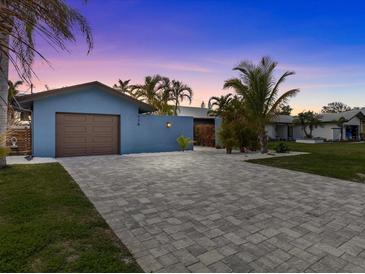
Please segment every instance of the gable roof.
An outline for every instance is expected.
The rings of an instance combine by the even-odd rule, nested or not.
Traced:
[[[274,123],[280,123],[289,124],[293,122],[294,117],[289,115],[278,115],[274,117],[273,122]]]
[[[78,91],[85,88],[90,87],[97,87],[103,90],[112,94],[120,97],[130,102],[135,104],[139,106],[139,111],[142,113],[155,111],[154,107],[148,104],[136,99],[121,92],[102,83],[97,81],[92,81],[94,82],[90,82],[71,86],[55,89],[24,95],[20,95],[16,97],[17,101],[24,106],[29,106],[29,103],[33,102],[33,101],[51,96],[58,95],[66,93]]]
[[[216,118],[208,115],[208,108],[196,107],[183,106],[179,106],[179,110],[178,115],[181,116],[191,116],[195,118],[212,119]]]
[[[323,122],[328,122],[326,123],[338,121],[341,117],[344,117],[346,121],[348,121],[355,117],[361,117],[361,119],[365,119],[365,108],[360,108],[362,109],[356,109],[348,111],[337,113],[320,113],[320,121]],[[292,123],[295,116],[285,115],[278,115],[273,119],[273,123],[281,123],[288,124]]]
[[[343,117],[348,121],[355,117],[356,116],[360,115],[361,116],[365,116],[365,108],[360,108],[362,109],[356,109],[348,111],[337,113],[321,113],[321,121],[326,122],[336,121]]]

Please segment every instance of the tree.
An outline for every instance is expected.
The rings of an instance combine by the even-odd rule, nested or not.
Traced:
[[[15,82],[13,82],[10,80],[8,80],[8,101],[9,105],[12,105],[14,101],[16,95],[20,92],[18,88],[20,86],[23,84],[23,81],[19,80]]]
[[[34,34],[46,40],[52,47],[63,50],[67,50],[66,42],[71,41],[76,41],[77,28],[83,34],[88,45],[88,52],[93,48],[93,40],[91,30],[85,18],[76,10],[72,8],[63,0],[10,0],[12,1],[0,0],[0,12],[1,16],[0,25],[0,134],[6,134],[7,125],[8,91],[8,79],[9,61],[22,80],[30,81],[31,77],[35,73],[32,69],[33,60],[36,55],[47,62],[47,60],[35,47],[34,38]],[[1,156],[0,167],[5,166],[6,160]],[[5,146],[5,141],[1,141],[0,146]]]
[[[168,77],[162,77],[157,87],[157,91],[156,95],[155,106],[157,110],[157,114],[162,115],[172,115],[174,111],[173,106],[168,103],[173,100],[172,87],[172,83]]]
[[[153,76],[146,76],[143,84],[132,85],[131,88],[137,98],[140,98],[145,102],[155,107],[156,107],[157,97],[157,95],[159,91],[162,78],[160,75],[155,75]]]
[[[321,112],[324,113],[339,113],[351,110],[351,107],[341,102],[331,102],[333,103],[329,103],[327,106],[323,106]]]
[[[223,145],[226,149],[226,153],[229,154],[231,154],[234,147],[238,146],[238,144],[234,129],[233,125],[232,123],[224,122],[221,127],[220,132],[219,130],[218,134]]]
[[[268,152],[267,145],[268,138],[266,132],[265,127],[278,113],[279,106],[286,104],[289,98],[295,95],[299,92],[299,89],[292,89],[285,92],[279,96],[279,86],[285,81],[287,77],[296,74],[292,71],[287,71],[276,80],[274,77],[274,71],[277,66],[277,62],[272,61],[269,57],[263,57],[260,62],[256,65],[246,61],[240,63],[234,70],[239,71],[241,74],[239,78],[234,78],[230,79],[225,82],[224,88],[233,88],[238,95],[242,96],[245,103],[246,116],[251,124],[255,124],[257,128],[257,132],[259,136],[261,152],[264,153]]]
[[[289,107],[291,106],[289,105],[282,104],[284,105],[280,105],[278,114],[281,115],[291,115],[291,113],[293,109],[294,108]]]
[[[336,121],[336,125],[339,126],[341,131],[340,136],[340,141],[343,141],[343,133],[344,123],[348,121],[346,119],[345,117],[341,117]]]
[[[143,84],[133,85],[131,87],[131,92],[133,92],[135,98],[141,99],[143,101],[149,104],[155,108],[157,113],[161,115],[171,115],[173,112],[173,106],[169,104],[173,99],[172,97],[171,84],[171,80],[167,77],[163,77],[159,75],[155,75],[153,76],[146,76]]]
[[[312,111],[305,111],[300,113],[294,118],[293,122],[296,126],[297,125],[301,126],[307,138],[312,138],[313,136],[312,135],[313,129],[319,127],[317,126],[321,126],[321,120],[320,122],[321,115],[317,114]]]
[[[131,85],[129,84],[131,80],[131,79],[126,80],[124,81],[120,79],[118,80],[118,84],[114,84],[113,88],[117,89],[118,90],[127,95],[134,97],[136,97],[131,88]]]
[[[13,83],[12,81],[8,80],[8,117],[13,118],[14,112],[12,106],[14,105],[15,97],[20,91],[17,88],[23,84],[23,81],[19,80]]]
[[[229,94],[223,95],[219,96],[221,97],[214,96],[209,99],[208,106],[210,106],[209,111],[208,109],[208,114],[214,116],[221,116],[221,114],[225,111],[229,104],[232,99],[232,95],[230,92]]]
[[[191,104],[193,93],[192,89],[188,86],[185,84],[181,82],[176,80],[172,80],[171,85],[171,91],[172,99],[174,103],[174,115],[177,115],[177,111],[181,101],[182,103],[184,99],[187,99],[189,102]]]

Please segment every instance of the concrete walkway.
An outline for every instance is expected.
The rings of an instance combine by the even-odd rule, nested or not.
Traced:
[[[214,151],[195,151],[195,152],[131,156],[111,156],[64,158],[59,160],[73,177],[122,241],[134,255],[141,266],[146,272],[314,272],[365,272],[365,185],[302,173],[251,164],[243,161],[244,156],[238,154],[228,155]]]
[[[30,160],[26,159],[25,156],[8,156],[7,158],[6,156],[7,164],[11,165],[16,164],[38,164],[49,163],[53,163],[58,162],[57,159],[53,158],[41,157],[34,157]]]

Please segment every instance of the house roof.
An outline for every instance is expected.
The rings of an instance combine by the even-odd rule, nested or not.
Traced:
[[[362,109],[356,109],[348,111],[337,113],[321,113],[320,116],[320,120],[323,122],[332,122],[337,121],[342,117],[344,117],[347,122],[356,116],[360,116],[363,119],[365,119],[365,108],[360,108]],[[279,115],[274,118],[273,123],[283,123],[288,124],[292,123],[295,116],[285,115]]]
[[[343,117],[348,121],[355,117],[356,116],[365,116],[365,108],[360,108],[362,109],[356,109],[348,111],[337,113],[322,113],[321,116],[321,121],[326,122],[336,121]]]
[[[121,92],[102,83],[97,81],[92,81],[94,82],[90,82],[71,86],[55,89],[24,95],[20,95],[16,97],[17,100],[22,106],[27,107],[35,100],[66,93],[78,91],[85,88],[90,87],[97,87],[112,94],[120,97],[135,104],[139,106],[139,111],[142,113],[155,111],[154,107],[141,101],[136,99]]]
[[[273,120],[274,123],[282,123],[289,124],[293,122],[294,117],[289,115],[277,115]]]
[[[181,116],[191,116],[195,118],[208,119],[214,119],[214,117],[208,115],[208,108],[196,107],[180,106],[178,115]]]

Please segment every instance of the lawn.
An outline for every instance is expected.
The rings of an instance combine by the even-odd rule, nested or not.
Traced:
[[[142,272],[128,251],[114,234],[109,227],[81,191],[78,186],[60,164],[27,165],[16,165],[0,170],[0,272]]]
[[[335,143],[313,144],[300,144],[293,142],[286,142],[292,151],[297,151],[308,152],[311,154],[297,156],[252,160],[249,162],[271,166],[317,174],[325,176],[360,182],[365,182],[365,144],[361,143]],[[272,150],[279,143],[277,142],[272,142],[268,145]]]

